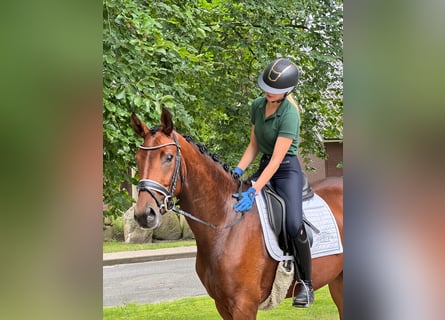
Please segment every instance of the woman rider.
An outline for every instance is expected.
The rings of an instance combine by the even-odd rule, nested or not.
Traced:
[[[260,151],[262,155],[258,171],[253,175],[257,178],[254,185],[241,194],[241,198],[234,206],[236,211],[243,212],[251,209],[256,195],[269,182],[286,203],[286,228],[288,236],[291,240],[293,253],[300,276],[301,290],[293,299],[292,305],[296,307],[309,307],[314,301],[314,293],[311,278],[311,256],[309,243],[303,223],[302,201],[303,175],[297,156],[299,139],[300,117],[297,104],[291,95],[297,84],[299,74],[298,69],[289,59],[280,58],[271,62],[260,75],[258,79],[258,85],[265,92],[265,96],[255,99],[251,107],[251,120],[252,124],[249,144],[237,166],[233,171],[234,176],[240,177]]]

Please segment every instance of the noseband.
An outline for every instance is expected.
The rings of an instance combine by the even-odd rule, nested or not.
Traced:
[[[173,200],[177,182],[179,174],[181,174],[181,180],[184,181],[183,172],[180,170],[182,161],[181,149],[175,134],[173,133],[174,142],[171,142],[156,146],[148,147],[140,145],[139,148],[146,151],[156,150],[171,145],[175,145],[177,149],[175,168],[169,190],[167,190],[164,186],[157,182],[149,179],[142,179],[138,182],[137,187],[138,192],[146,190],[155,201],[160,211],[161,210],[172,211],[185,216],[193,220],[206,225],[215,230],[229,228],[241,221],[244,217],[244,212],[236,219],[230,223],[221,227],[214,225],[196,217],[189,213],[177,208]],[[154,195],[153,191],[160,193],[165,197],[162,204]]]

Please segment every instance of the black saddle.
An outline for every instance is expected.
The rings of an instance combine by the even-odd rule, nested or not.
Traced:
[[[288,244],[288,238],[286,230],[286,206],[284,200],[276,192],[269,182],[261,191],[265,200],[269,221],[272,229],[277,237],[281,249],[286,253],[291,253],[292,251]],[[307,235],[310,242],[310,246],[312,246],[313,240],[313,231],[317,233],[320,231],[307,220],[303,212],[303,220]],[[303,173],[304,182],[302,199],[303,197],[303,202],[310,199],[315,195],[308,181],[307,177]]]

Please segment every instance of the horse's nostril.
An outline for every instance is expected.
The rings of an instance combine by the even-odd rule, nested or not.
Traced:
[[[135,213],[134,218],[139,225],[144,226],[146,224],[147,218],[146,220],[147,215],[144,213],[142,214],[136,214]]]
[[[154,210],[151,207],[148,211],[146,218],[148,222],[150,222],[156,219],[156,215]]]
[[[135,212],[134,217],[135,221],[139,224],[140,227],[145,228],[151,228],[156,227],[157,224],[159,219],[157,216],[156,212],[153,208],[149,207],[147,207],[145,211],[139,212]]]

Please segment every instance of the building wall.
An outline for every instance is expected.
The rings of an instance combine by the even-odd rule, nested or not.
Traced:
[[[309,157],[312,161],[308,164],[316,170],[314,171],[309,171],[304,168],[304,164],[302,159],[300,157],[300,162],[302,166],[303,170],[306,174],[310,183],[323,179],[329,176],[343,176],[343,168],[337,168],[338,163],[343,160],[343,144],[340,142],[326,142],[325,145],[326,151],[328,156],[328,160],[321,159],[313,155]]]
[[[337,168],[338,164],[342,162],[343,160],[343,143],[339,142],[331,142],[325,144],[328,157],[327,161],[325,162],[326,166],[326,176],[343,176],[343,169],[341,168]]]
[[[305,169],[305,165],[301,157],[299,157],[302,168],[306,175],[308,179],[309,183],[311,183],[318,180],[324,179],[326,176],[326,171],[325,160],[319,158],[313,155],[309,156],[311,160],[309,164],[308,165],[316,169],[314,170],[316,171],[309,171]]]

